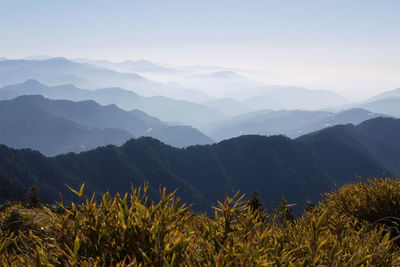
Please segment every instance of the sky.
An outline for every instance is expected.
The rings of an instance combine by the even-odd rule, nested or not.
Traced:
[[[1,0],[0,5],[0,57],[15,58],[38,55],[62,56],[72,58],[106,59],[116,61],[145,59],[157,62],[176,64],[198,64],[217,65],[246,70],[248,75],[265,83],[304,86],[314,89],[328,89],[350,97],[364,97],[380,92],[400,87],[400,1],[396,0],[312,0],[239,0],[204,0],[200,1],[188,0],[112,0],[74,0]]]

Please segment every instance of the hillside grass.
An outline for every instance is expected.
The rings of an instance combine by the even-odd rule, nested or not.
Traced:
[[[323,201],[314,207],[309,208],[300,218],[289,217],[290,207],[284,203],[273,213],[266,213],[261,209],[256,209],[238,193],[232,197],[228,196],[214,207],[215,213],[211,216],[193,213],[189,206],[181,203],[174,193],[167,194],[165,189],[160,190],[161,200],[156,203],[150,201],[147,196],[147,185],[137,188],[133,188],[130,194],[111,196],[107,193],[99,198],[95,197],[88,198],[83,196],[84,186],[79,190],[73,190],[82,200],[82,204],[66,206],[62,204],[56,209],[43,206],[36,208],[28,208],[20,204],[5,206],[0,210],[0,261],[2,266],[272,266],[400,266],[400,251],[396,243],[397,238],[384,225],[375,223],[379,219],[389,216],[398,216],[400,208],[400,181],[396,179],[378,178],[344,186],[339,190],[325,195]]]

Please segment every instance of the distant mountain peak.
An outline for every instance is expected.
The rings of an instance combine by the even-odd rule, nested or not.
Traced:
[[[14,100],[29,99],[43,100],[47,100],[44,96],[37,94],[35,95],[24,95],[16,97]]]
[[[154,65],[156,65],[152,62],[144,59],[141,59],[136,61],[138,63],[144,63]]]
[[[382,126],[383,127],[389,126],[391,127],[396,126],[400,126],[400,119],[389,117],[376,117],[378,118],[374,118],[364,121],[357,125],[360,128],[364,127],[362,126],[375,127],[376,129],[380,129],[383,130]]]
[[[21,84],[28,86],[41,86],[45,87],[47,85],[42,84],[42,83],[35,79],[29,79],[25,81]]]
[[[366,102],[372,102],[374,101],[381,100],[389,98],[400,98],[400,88],[398,88],[388,91],[382,93],[368,99]]]
[[[356,108],[351,108],[340,112],[337,114],[352,113],[371,113],[371,112],[363,108],[355,107]]]
[[[52,57],[54,58],[50,58],[43,60],[46,61],[54,61],[65,62],[69,61],[67,62],[71,62],[70,60],[64,57]]]
[[[200,76],[213,78],[226,79],[233,79],[231,78],[238,79],[246,79],[246,78],[232,71],[224,70],[222,71],[212,72],[210,73],[199,75]]]

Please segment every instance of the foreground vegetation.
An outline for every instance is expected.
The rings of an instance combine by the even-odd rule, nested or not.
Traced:
[[[215,215],[194,214],[189,207],[182,203],[175,197],[175,193],[167,194],[165,189],[161,190],[161,200],[157,203],[150,202],[146,195],[147,186],[135,189],[128,195],[111,197],[108,193],[98,199],[94,196],[90,198],[83,197],[84,186],[78,191],[72,190],[83,199],[81,206],[73,204],[67,207],[61,203],[58,208],[43,206],[33,198],[30,207],[19,204],[4,206],[0,212],[0,261],[2,266],[176,266],[184,265],[209,266],[245,265],[250,266],[364,266],[391,266],[400,264],[400,251],[396,244],[395,229],[378,221],[388,216],[399,216],[400,204],[400,181],[396,179],[380,178],[347,185],[338,191],[325,195],[324,200],[316,206],[310,204],[301,218],[291,217],[290,206],[283,201],[274,212],[264,212],[256,198],[248,201],[238,194],[232,197],[228,196],[214,208]]]

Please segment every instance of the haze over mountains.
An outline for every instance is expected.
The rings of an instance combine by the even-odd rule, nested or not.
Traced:
[[[150,83],[146,79],[136,74],[122,74],[110,70],[97,68],[93,66],[76,63],[63,58],[49,58],[51,59],[39,60],[6,60],[1,62],[0,69],[1,85],[7,85],[15,83],[19,83],[31,78],[35,78],[50,85],[68,84],[70,83],[87,88],[94,88],[102,86],[100,85],[107,86],[113,79],[118,80],[122,83],[127,82],[138,84],[136,85]]]
[[[332,266],[400,266],[400,0],[365,1],[261,1],[204,0],[200,1],[112,1],[106,0],[62,1],[0,0],[0,266]]]
[[[135,61],[129,60],[122,62],[117,63],[105,60],[78,59],[73,60],[79,63],[87,63],[96,66],[109,69],[120,72],[124,72],[131,73],[129,72],[140,73],[144,73],[148,72],[153,73],[167,73],[180,72],[184,70],[172,68],[162,66],[146,60],[139,60]]]
[[[3,58],[0,72],[3,76],[2,85],[22,82],[28,79],[34,78],[48,85],[73,83],[75,86],[90,89],[94,89],[108,87],[122,87],[134,91],[139,94],[146,96],[158,94],[166,96],[176,93],[174,86],[170,86],[166,83],[154,81],[145,78],[137,73],[155,73],[167,70],[171,73],[178,72],[180,76],[169,74],[171,78],[170,81],[182,86],[179,92],[182,98],[185,94],[185,88],[189,92],[208,94],[210,90],[207,87],[215,88],[222,91],[226,90],[229,94],[222,97],[231,97],[244,99],[253,97],[264,94],[274,93],[281,90],[298,91],[311,91],[317,94],[328,93],[324,90],[309,90],[299,87],[279,85],[265,85],[261,82],[253,81],[228,69],[210,66],[182,66],[172,67],[156,64],[147,60],[129,61],[115,63],[103,60],[78,60],[74,61],[59,57],[55,58],[41,56],[29,59],[17,60],[11,60]],[[135,66],[128,72],[122,74],[115,69],[107,66],[121,65],[125,64]],[[190,85],[179,80],[192,79],[194,85],[192,89]],[[340,105],[332,100],[331,105]],[[190,90],[197,87],[196,91]],[[239,81],[242,85],[236,85]],[[203,87],[203,83],[209,85]],[[88,84],[83,84],[85,80]],[[343,102],[343,97],[339,97]],[[225,87],[232,87],[231,89]]]
[[[367,102],[372,102],[380,100],[382,100],[390,98],[400,98],[400,88],[396,88],[396,89],[379,94],[373,97],[368,99]]]
[[[0,144],[7,145],[0,148],[0,178],[2,189],[8,188],[10,192],[22,192],[33,184],[37,184],[46,199],[58,199],[58,191],[71,197],[63,184],[78,186],[83,182],[87,182],[89,192],[101,193],[107,190],[124,192],[130,184],[137,185],[150,180],[152,198],[156,198],[159,184],[172,189],[178,187],[180,196],[202,209],[222,198],[225,192],[232,193],[237,190],[251,194],[258,190],[267,204],[280,199],[283,193],[290,201],[298,203],[298,211],[306,200],[318,200],[321,192],[329,191],[336,184],[340,185],[352,181],[355,175],[372,176],[385,172],[395,174],[400,173],[400,121],[394,118],[400,116],[400,94],[398,89],[382,94],[362,102],[353,103],[338,94],[324,90],[311,90],[295,86],[267,85],[252,80],[231,70],[205,67],[165,66],[143,60],[118,63],[94,60],[70,60],[63,58],[36,58],[20,60],[1,60],[0,65],[0,117]],[[10,148],[30,148],[39,151],[43,154],[29,150],[15,150]]]
[[[53,58],[41,60],[4,60],[0,62],[0,87],[11,84],[20,83],[29,79],[36,79],[48,85],[54,85],[73,84],[78,87],[92,89],[111,87],[123,87],[145,96],[165,95],[168,96],[179,96],[183,99],[186,99],[186,90],[180,88],[170,87],[164,84],[151,81],[138,74],[132,72],[128,73],[122,73],[88,64],[81,64],[61,57]],[[187,94],[188,99],[194,93],[189,90]]]
[[[133,137],[146,136],[151,136],[173,146],[182,147],[198,144],[208,144],[214,141],[190,126],[168,126],[157,119],[149,116],[143,112],[136,110],[129,112],[120,109],[115,105],[102,106],[91,100],[76,102],[64,100],[50,100],[38,95],[24,95],[8,101],[0,101],[1,119],[5,128],[1,134],[0,142],[9,146],[19,148],[31,148],[36,149],[47,155],[52,155],[70,152],[79,152],[100,146],[111,144],[119,145]],[[86,134],[77,134],[78,129]],[[99,139],[99,134],[104,139]]]
[[[149,96],[162,95],[179,99],[196,101],[195,99],[201,98],[208,101],[212,100],[212,97],[206,97],[209,95],[215,98],[231,97],[243,100],[263,95],[276,98],[281,93],[281,101],[284,99],[290,101],[289,97],[295,97],[299,98],[299,106],[293,108],[303,108],[307,103],[310,104],[312,109],[321,107],[315,103],[321,102],[326,105],[328,97],[336,96],[329,105],[335,106],[343,104],[346,101],[335,94],[324,91],[313,91],[302,88],[279,86],[274,86],[264,87],[261,83],[252,81],[231,71],[221,71],[208,73],[194,74],[185,74],[181,77],[171,76],[175,79],[173,85],[159,82],[155,82],[133,72],[127,73],[122,73],[88,64],[82,64],[63,58],[52,58],[43,60],[5,60],[0,62],[0,86],[24,82],[29,79],[36,79],[47,85],[54,85],[73,84],[78,87],[88,89],[92,89],[111,87],[120,87],[131,90],[140,95]],[[253,108],[249,107],[254,110],[259,109],[261,104],[259,104]],[[282,106],[279,108],[287,108],[287,106]],[[262,108],[268,108],[267,105]],[[300,99],[299,97],[305,95]],[[341,99],[336,103],[335,101]]]
[[[231,71],[221,70],[210,72],[199,72],[189,68],[169,68],[145,60],[117,63],[95,60],[78,60],[81,64],[64,58],[51,58],[42,57],[34,60],[5,60],[0,65],[0,76],[4,77],[3,84],[22,79],[22,83],[9,85],[0,89],[0,99],[11,99],[18,96],[30,94],[39,94],[51,99],[64,99],[76,101],[93,100],[102,105],[114,104],[127,111],[138,109],[168,124],[192,126],[206,132],[217,140],[247,134],[284,134],[293,137],[328,126],[343,123],[357,123],[374,116],[399,116],[398,105],[398,90],[391,91],[362,102],[353,104],[343,97],[334,93],[323,90],[314,91],[299,87],[279,86],[263,86]],[[182,80],[190,80],[196,85],[189,89],[180,84],[172,86],[183,94],[191,91],[202,95],[201,87],[219,88],[220,92],[216,92],[213,100],[205,100],[202,104],[179,100],[161,95],[148,97],[138,95],[135,90],[144,90],[150,95],[156,84],[168,96],[169,88],[166,84],[150,81],[135,73],[120,73],[115,71],[117,65],[142,73],[161,72],[179,74]],[[128,90],[116,87],[91,90],[77,88],[76,84],[85,85],[76,81],[68,80],[71,75],[87,81],[94,80],[102,84],[124,84],[120,78],[129,80]],[[333,115],[321,109],[344,111],[341,107],[348,109],[361,108],[365,109],[363,114],[341,113],[342,118],[347,114],[349,118],[343,118],[336,122],[323,117]],[[56,83],[75,82],[74,84],[63,84],[55,86],[48,86],[32,79],[24,80],[26,78],[42,79],[50,84],[54,83],[51,79],[57,80]],[[289,123],[289,114],[294,114],[291,119],[302,121],[303,125]],[[214,98],[222,92],[230,97]],[[267,116],[265,110],[275,110]],[[112,66],[114,70],[104,69],[108,66]],[[185,142],[186,146],[197,142]],[[353,119],[352,114],[361,118]],[[94,89],[92,83],[88,88]]]
[[[282,110],[275,111],[269,110],[265,110],[247,113],[219,123],[211,124],[203,131],[217,141],[248,134],[271,135],[282,134],[293,138],[318,130],[328,127],[340,124],[349,124],[347,123],[357,124],[369,119],[377,117],[387,117],[387,115],[374,113],[360,108],[355,108],[336,113],[325,111]]]
[[[179,188],[178,194],[186,201],[196,204],[196,208],[204,209],[205,205],[214,203],[226,193],[232,193],[237,190],[248,193],[258,191],[268,206],[284,194],[287,199],[298,204],[297,211],[301,210],[306,200],[319,200],[320,193],[332,189],[335,184],[339,185],[353,181],[356,175],[369,176],[378,175],[385,171],[389,174],[399,170],[400,162],[400,119],[376,118],[355,126],[349,125],[331,127],[293,140],[282,136],[265,137],[252,135],[235,138],[213,145],[197,146],[181,149],[171,147],[151,138],[131,139],[121,147],[109,146],[78,154],[70,154],[47,158],[36,152],[28,150],[13,150],[3,146],[0,150],[0,177],[6,178],[13,187],[23,189],[34,183],[38,185],[42,193],[50,199],[57,199],[59,190],[69,196],[64,183],[77,187],[84,181],[87,182],[87,191],[101,193],[108,189],[114,192],[126,192],[129,184],[137,186],[148,180],[151,186],[150,192],[155,197],[159,184],[165,185],[169,188]],[[16,158],[12,164],[5,158]]]
[[[29,94],[40,94],[46,97],[54,99],[65,99],[77,101],[91,99],[103,105],[115,104],[128,111],[134,109],[138,109],[158,118],[163,121],[174,123],[198,126],[221,120],[227,117],[227,116],[218,111],[207,106],[193,103],[186,101],[176,100],[162,96],[142,97],[131,91],[116,87],[112,88],[106,88],[94,90],[86,90],[78,88],[71,84],[58,86],[49,87],[42,84],[35,80],[28,80],[20,84],[15,84],[4,87],[0,89],[0,99],[9,99],[17,96]]]
[[[103,129],[85,126],[74,121],[53,114],[40,107],[40,102],[44,102],[42,97],[38,96],[24,96],[10,101],[0,101],[0,122],[2,129],[0,132],[0,143],[15,148],[31,148],[40,151],[46,155],[54,155],[71,152],[79,152],[110,144],[120,145],[134,136],[127,131],[120,129],[115,129],[109,128]]]
[[[392,116],[399,117],[400,117],[400,109],[399,111],[400,104],[400,97],[388,97],[390,98],[386,98],[373,101],[357,105],[359,106],[374,112],[384,113]]]
[[[312,91],[304,88],[295,87],[273,86],[269,87],[265,87],[253,88],[254,93],[251,94],[256,95],[249,98],[244,101],[244,104],[253,108],[253,110],[258,110],[267,108],[272,109],[302,109],[313,110],[337,106],[347,104],[350,102],[340,95],[324,90],[316,90]]]

